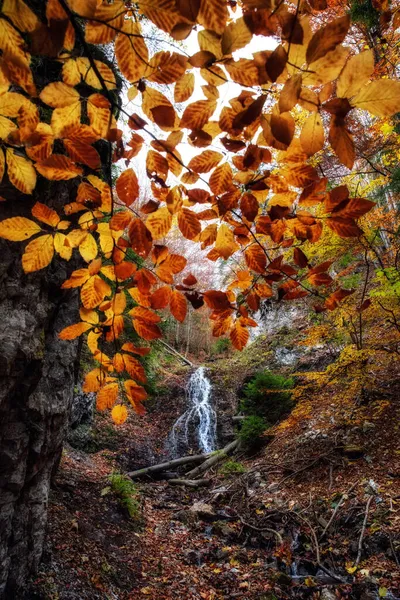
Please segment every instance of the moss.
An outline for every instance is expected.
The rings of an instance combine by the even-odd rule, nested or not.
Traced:
[[[129,477],[117,472],[113,472],[109,478],[110,485],[102,490],[102,494],[103,496],[111,492],[115,495],[123,508],[126,509],[131,519],[137,522],[141,521],[141,515],[139,497],[139,492]]]

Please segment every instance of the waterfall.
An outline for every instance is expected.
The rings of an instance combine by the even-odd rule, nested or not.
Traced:
[[[174,457],[179,457],[182,450],[187,451],[190,447],[190,442],[191,438],[195,438],[199,449],[206,454],[216,449],[216,434],[217,416],[211,402],[211,384],[205,373],[205,367],[199,367],[196,371],[191,374],[186,387],[187,409],[177,420],[173,426],[169,438],[170,447]]]

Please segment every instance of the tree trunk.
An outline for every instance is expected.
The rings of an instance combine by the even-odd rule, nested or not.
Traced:
[[[55,258],[49,268],[26,276],[20,267],[23,244],[0,241],[0,476],[0,598],[23,598],[22,590],[30,576],[37,568],[41,557],[46,525],[47,507],[51,476],[60,459],[73,393],[77,343],[58,340],[57,334],[63,327],[77,321],[77,298],[59,288],[74,266]],[[17,215],[31,217],[30,210],[37,198],[62,213],[61,207],[72,200],[71,192],[75,184],[43,182],[35,192],[35,198],[23,196],[4,184],[1,191],[9,201],[0,203],[0,220]]]

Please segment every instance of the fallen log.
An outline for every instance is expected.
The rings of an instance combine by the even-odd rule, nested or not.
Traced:
[[[246,416],[242,415],[236,415],[232,416],[232,421],[235,422],[241,422],[246,419]]]
[[[194,479],[199,475],[203,473],[219,462],[223,460],[232,452],[237,448],[239,444],[239,440],[235,440],[222,449],[218,451],[213,453],[210,457],[197,467],[186,474],[187,479]]]
[[[178,351],[163,340],[159,338],[158,343],[163,345],[167,350],[170,354],[173,354],[177,356],[186,364],[192,367],[194,366],[192,362],[180,353]]]
[[[203,487],[209,486],[211,482],[209,479],[200,479],[196,480],[182,479],[170,479],[168,482],[169,484],[178,485],[194,488]]]
[[[132,472],[126,473],[130,478],[135,479],[146,475],[150,475],[161,472],[166,470],[170,470],[174,467],[182,466],[188,464],[203,462],[207,460],[212,454],[202,454],[200,455],[191,455],[172,460],[162,463],[144,468]]]

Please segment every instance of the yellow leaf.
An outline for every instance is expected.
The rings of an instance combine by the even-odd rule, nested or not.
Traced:
[[[7,147],[6,152],[7,170],[10,181],[18,190],[25,194],[32,194],[35,187],[37,178],[35,170],[31,162],[24,157],[16,154],[14,150]]]
[[[300,141],[303,149],[310,157],[323,148],[324,144],[324,130],[321,117],[318,112],[313,112],[307,119],[302,129],[300,136]]]
[[[57,154],[53,154],[41,162],[36,163],[35,166],[38,172],[49,180],[68,180],[74,178],[82,173],[82,169],[76,165],[66,156]]]
[[[181,128],[194,129],[201,129],[210,119],[216,108],[216,102],[208,100],[199,100],[188,105],[183,113],[180,125]]]
[[[0,139],[2,140],[6,140],[10,133],[16,129],[16,125],[9,119],[5,117],[1,116],[0,117]]]
[[[321,58],[310,64],[307,71],[303,73],[303,84],[307,86],[317,86],[325,84],[335,80],[339,75],[345,65],[350,49],[339,46]]]
[[[366,110],[375,116],[383,118],[389,117],[398,112],[400,104],[400,81],[396,81],[387,79],[381,79],[372,82],[364,87],[352,98],[351,103],[355,107]]]
[[[97,21],[89,21],[86,25],[85,35],[87,42],[94,44],[106,44],[112,41],[115,37],[117,31],[123,26],[125,11],[125,5],[121,0],[117,0],[111,4],[105,1],[99,3],[93,16]]]
[[[12,218],[6,219],[0,222],[0,237],[12,241],[23,241],[40,232],[41,230],[40,226],[33,221],[23,217],[14,217]]]
[[[54,237],[54,249],[63,259],[68,261],[71,258],[73,249],[69,243],[67,236],[59,232],[57,232]]]
[[[95,132],[102,138],[106,138],[113,122],[109,102],[103,95],[95,93],[88,97],[87,110],[91,126]]]
[[[224,192],[229,190],[232,184],[232,178],[233,176],[231,167],[227,161],[220,166],[216,167],[216,168],[211,175],[209,182],[210,188],[214,195],[218,195]]]
[[[68,0],[68,4],[72,10],[82,17],[90,18],[95,16],[96,9],[98,4],[97,0]]]
[[[23,50],[25,43],[22,37],[11,24],[4,19],[0,19],[0,48],[4,54],[24,56]]]
[[[224,55],[230,54],[237,50],[246,46],[252,40],[252,34],[245,22],[243,17],[241,17],[235,21],[233,21],[225,28],[222,38],[222,51]]]
[[[98,276],[94,275],[82,286],[81,293],[81,299],[84,307],[90,309],[97,307],[104,299],[105,296],[111,295],[111,289],[107,283]]]
[[[98,253],[98,249],[97,244],[92,234],[88,233],[83,241],[79,246],[79,251],[83,259],[88,263],[96,258]]]
[[[205,173],[216,167],[223,157],[221,153],[211,150],[206,150],[191,159],[187,167],[197,173]]]
[[[220,0],[202,0],[197,18],[197,20],[205,29],[209,29],[220,35],[224,31],[228,15],[227,4]]]
[[[47,85],[42,91],[39,96],[42,101],[53,108],[62,108],[78,103],[80,98],[79,93],[72,87],[62,82],[55,82]]]
[[[22,264],[24,272],[27,273],[33,272],[44,268],[49,265],[52,260],[54,253],[53,235],[47,234],[34,239],[26,247],[22,259]]]
[[[135,83],[142,77],[146,70],[149,62],[148,50],[144,40],[141,36],[141,32],[140,25],[131,19],[124,22],[123,33],[118,34],[115,44],[115,52],[119,67],[122,73],[131,83]]]
[[[75,83],[69,83],[69,85],[75,85],[82,79],[88,85],[97,89],[102,89],[102,84],[95,72],[88,58],[86,57],[78,57],[76,60],[76,70],[78,74],[78,81]],[[107,89],[112,89],[116,87],[116,80],[113,71],[104,63],[98,60],[94,60],[95,65],[101,76]],[[73,72],[76,79],[76,72],[71,69],[70,74],[71,78]],[[63,79],[64,77],[64,69],[63,71]]]
[[[126,420],[128,415],[127,408],[123,405],[116,405],[112,410],[111,414],[112,420],[113,420],[115,424],[119,425],[123,424]]]
[[[337,96],[349,98],[356,94],[365,83],[367,83],[374,70],[374,57],[373,50],[370,49],[353,56],[349,59],[339,77],[337,84]]]
[[[175,102],[185,102],[192,94],[194,90],[195,78],[193,73],[186,73],[176,82],[174,92],[174,98]]]
[[[39,23],[38,19],[28,6],[21,0],[4,0],[2,8],[2,13],[9,17],[17,29],[23,32],[31,32],[35,30]]]
[[[54,109],[51,118],[51,127],[55,136],[56,137],[60,138],[64,137],[64,132],[70,128],[79,127],[81,115],[81,104],[79,100],[74,103],[68,105],[64,107]]]
[[[239,249],[238,245],[235,241],[234,236],[232,231],[228,225],[224,223],[222,223],[219,228],[218,231],[214,248],[218,253],[222,257],[226,260],[228,258],[235,252]]]
[[[146,226],[149,231],[154,239],[159,239],[167,235],[171,227],[172,223],[172,216],[166,206],[158,209],[154,212],[149,215],[146,221]]]
[[[80,322],[66,327],[59,333],[58,337],[63,340],[70,340],[74,339],[82,334],[92,327],[89,323]]]
[[[14,118],[18,117],[20,109],[24,104],[31,104],[25,97],[18,93],[14,92],[6,92],[0,96],[0,114],[4,116]]]
[[[86,374],[82,388],[84,392],[88,393],[91,392],[96,392],[100,389],[104,382],[106,376],[104,372],[97,367]]]
[[[96,401],[96,408],[101,411],[112,408],[116,401],[118,394],[118,383],[109,383],[104,386],[97,392]]]

